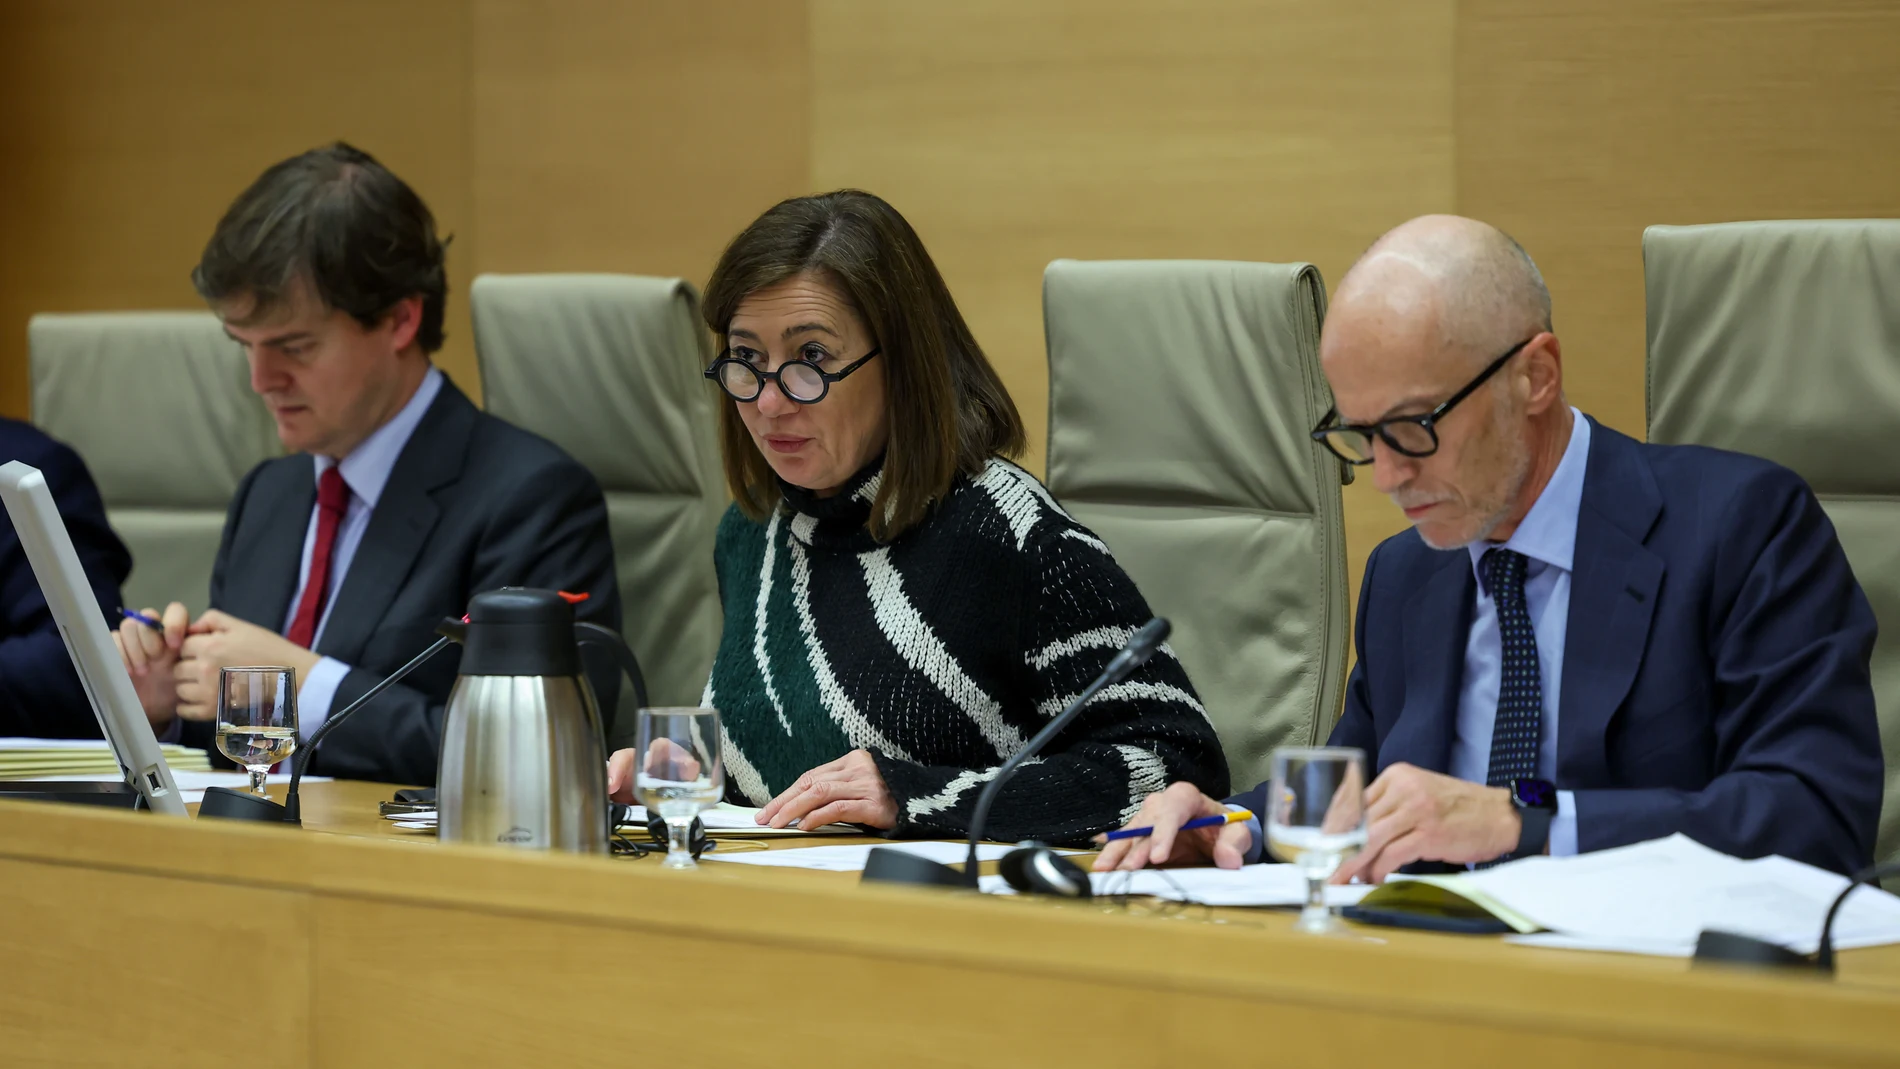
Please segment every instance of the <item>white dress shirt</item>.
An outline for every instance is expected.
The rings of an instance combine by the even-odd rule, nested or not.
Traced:
[[[351,495],[336,534],[323,611],[312,639],[313,648],[320,642],[344,579],[382,493],[406,444],[442,387],[443,373],[432,366],[414,395],[397,414],[368,437],[340,462],[321,455],[313,457],[318,480],[330,467],[337,467]],[[327,719],[337,690],[351,667],[326,656],[306,675],[298,690],[300,736],[307,741]],[[318,531],[320,510],[313,504],[302,553],[298,589],[288,607],[280,633],[287,633],[302,601],[302,586],[309,574]]]
[[[1556,772],[1560,696],[1575,541],[1590,441],[1590,424],[1574,407],[1570,439],[1555,471],[1528,513],[1506,542],[1479,541],[1467,547],[1475,574],[1484,553],[1500,546],[1526,556],[1525,597],[1537,645],[1542,687],[1541,735],[1536,775],[1561,787]],[[1469,782],[1486,783],[1502,672],[1502,642],[1496,607],[1479,577],[1473,621],[1468,637],[1448,773]],[[1577,853],[1577,834],[1573,792],[1558,789],[1558,811],[1549,829],[1548,848],[1552,856],[1569,856]]]

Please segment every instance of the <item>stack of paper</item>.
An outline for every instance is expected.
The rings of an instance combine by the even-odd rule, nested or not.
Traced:
[[[1720,930],[1767,940],[1802,953],[1815,952],[1828,907],[1849,882],[1844,877],[1778,856],[1746,861],[1723,855],[1679,834],[1664,839],[1567,858],[1535,857],[1468,874],[1422,878],[1486,906],[1508,922],[1520,917],[1519,931],[1545,929],[1544,933],[1508,937],[1524,944],[1682,956],[1691,955],[1701,931]],[[1835,923],[1834,942],[1839,949],[1900,942],[1900,898],[1873,887],[1860,887],[1849,897]]]
[[[1133,872],[1091,873],[1092,892],[1097,896],[1133,895],[1153,897],[1208,906],[1235,906],[1268,907],[1305,905],[1308,882],[1296,866],[1285,864],[1255,864],[1229,871],[1216,868],[1146,869]],[[1326,889],[1327,904],[1337,907],[1356,904],[1371,888],[1367,886],[1331,886]],[[981,889],[988,893],[1015,894],[1001,876],[987,876],[980,879]]]
[[[0,779],[43,778],[61,776],[110,775],[120,772],[119,764],[105,740],[62,740],[19,738],[0,738]],[[175,744],[161,744],[161,751],[168,765],[175,771],[208,771],[210,767],[207,752]]]

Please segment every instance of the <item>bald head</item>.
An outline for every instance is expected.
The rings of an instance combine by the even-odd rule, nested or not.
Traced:
[[[1501,230],[1479,221],[1456,216],[1434,215],[1416,218],[1386,233],[1367,250],[1342,279],[1330,304],[1328,324],[1343,316],[1350,322],[1368,318],[1380,330],[1456,357],[1486,361],[1509,346],[1551,327],[1551,300],[1540,272],[1525,250]]]
[[[1444,549],[1493,537],[1507,537],[1547,479],[1568,438],[1570,415],[1563,398],[1560,346],[1550,327],[1551,300],[1539,271],[1520,245],[1496,228],[1474,220],[1442,215],[1416,218],[1383,235],[1354,265],[1336,288],[1322,329],[1321,356],[1348,452],[1371,462],[1373,483],[1403,509],[1428,544]],[[1410,420],[1397,433],[1367,429]]]

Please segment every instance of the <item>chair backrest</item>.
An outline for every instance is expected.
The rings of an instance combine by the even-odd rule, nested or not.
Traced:
[[[270,414],[250,388],[247,362],[240,347],[224,335],[219,319],[207,312],[113,312],[36,315],[29,323],[33,419],[44,431],[72,446],[86,462],[101,491],[110,523],[131,551],[135,565],[121,593],[127,605],[161,607],[171,600],[183,601],[195,613],[207,608],[210,578],[230,498],[244,475],[260,462],[283,453]]]
[[[1048,482],[1057,499],[1106,542],[1156,611],[1174,621],[1174,644],[1219,733],[1237,789],[1268,778],[1272,748],[1322,741],[1339,713],[1347,651],[1347,593],[1341,496],[1342,465],[1308,435],[1332,403],[1318,364],[1318,334],[1325,307],[1324,283],[1312,265],[1203,261],[1058,261],[1044,272],[1044,308],[1050,371]]]
[[[1900,220],[1751,222],[1647,229],[1643,241],[1647,302],[1647,393],[1649,438],[1661,443],[1694,443],[1758,455],[1792,468],[1816,490],[1881,625],[1872,666],[1888,779],[1876,855],[1885,860],[1900,852],[1900,463],[1893,450],[1900,441]]]
[[[699,701],[717,646],[722,621],[713,566],[713,544],[718,518],[728,503],[716,440],[712,388],[699,374],[710,358],[710,341],[699,316],[697,291],[684,280],[601,274],[480,275],[472,286],[471,307],[485,406],[489,412],[553,441],[592,471],[606,495],[623,607],[623,633],[642,667],[654,705],[695,705]]]

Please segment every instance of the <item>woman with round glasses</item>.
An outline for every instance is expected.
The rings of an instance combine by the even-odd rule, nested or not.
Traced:
[[[765,213],[727,247],[705,291],[705,320],[725,345],[705,374],[724,391],[718,424],[733,506],[719,526],[715,555],[725,626],[704,702],[721,710],[728,783],[774,827],[849,822],[908,836],[964,835],[974,800],[993,770],[1076,696],[1151,615],[1139,592],[1096,537],[1066,514],[1035,478],[1007,459],[1025,448],[1023,423],[914,231],[892,207],[869,193],[845,191],[785,201]],[[990,815],[991,838],[1076,841],[1119,825],[1151,791],[1182,777],[1219,796],[1229,776],[1215,734],[1180,664],[1166,647],[1126,682],[1107,689],[1065,733],[1007,784]],[[633,754],[622,750],[611,765],[611,787],[625,798]]]

